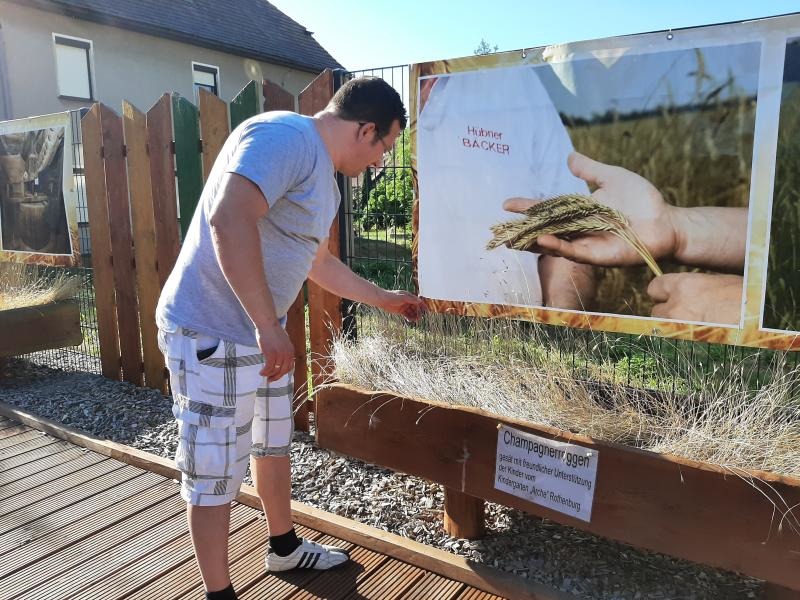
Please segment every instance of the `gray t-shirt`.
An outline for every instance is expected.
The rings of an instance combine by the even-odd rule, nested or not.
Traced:
[[[176,263],[162,291],[156,313],[158,328],[171,331],[180,326],[211,336],[252,346],[256,345],[254,326],[224,277],[215,255],[209,223],[209,216],[218,196],[222,175],[227,172],[244,176],[259,187],[269,206],[268,212],[257,224],[261,242],[263,265],[278,317],[283,318],[297,296],[308,273],[319,244],[328,235],[340,201],[333,163],[313,119],[293,113],[276,111],[260,114],[244,122],[233,131],[225,143],[208,178]],[[245,255],[240,260],[252,260]]]

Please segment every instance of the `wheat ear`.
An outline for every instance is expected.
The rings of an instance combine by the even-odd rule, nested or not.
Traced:
[[[630,225],[624,214],[617,210],[598,203],[588,196],[577,194],[567,194],[557,196],[536,204],[525,211],[525,217],[494,225],[490,228],[494,236],[486,246],[489,250],[502,246],[517,250],[530,250],[540,236],[548,234],[562,236],[568,236],[593,232],[608,232],[627,242],[641,257],[655,275],[660,277],[663,273],[652,255]]]

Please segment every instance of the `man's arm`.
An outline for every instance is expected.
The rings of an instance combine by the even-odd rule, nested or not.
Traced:
[[[676,262],[681,264],[739,274],[743,273],[747,235],[748,212],[746,208],[720,207],[673,208],[675,227],[677,234],[676,247],[674,255]]]
[[[258,187],[246,178],[230,172],[223,176],[218,195],[212,208],[209,219],[215,253],[223,274],[254,325],[259,346],[265,358],[265,365],[261,373],[271,381],[277,380],[292,369],[294,357],[293,347],[279,321],[263,267],[263,259],[257,223],[268,212],[268,204]]]
[[[403,315],[407,320],[416,321],[420,318],[423,309],[423,301],[416,296],[408,292],[400,290],[391,291],[385,290],[354,273],[328,250],[328,243],[326,238],[320,245],[312,265],[309,275],[310,279],[334,295],[377,307],[390,312]]]

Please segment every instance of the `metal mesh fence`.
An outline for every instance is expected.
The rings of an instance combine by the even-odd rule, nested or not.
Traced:
[[[758,386],[775,371],[775,364],[791,369],[800,365],[800,353],[769,352],[740,347],[640,336],[606,333],[529,323],[515,323],[512,328],[518,342],[533,344],[551,360],[569,365],[573,376],[583,379],[599,379],[636,387],[654,388],[672,393],[706,385],[710,379],[736,375],[745,377],[751,386]],[[342,258],[355,272],[384,287],[414,290],[411,250],[412,235],[411,220],[413,197],[411,158],[408,133],[404,131],[382,166],[350,180],[343,203],[344,219],[349,229],[342,237]],[[439,348],[450,353],[476,354],[482,346],[497,345],[497,333],[503,326],[476,326],[473,318],[454,318],[443,328],[440,322],[423,333],[425,347]],[[368,76],[382,77],[400,92],[405,105],[409,106],[409,66],[404,65],[351,72],[349,77]],[[357,308],[351,309],[353,325],[348,329],[356,334],[369,332],[376,327],[373,313]]]
[[[91,244],[88,221],[89,217],[85,189],[85,181],[81,129],[81,117],[85,110],[77,110],[70,113],[72,134],[71,149],[73,160],[73,174],[77,195],[77,203],[79,238],[81,261],[79,266],[62,269],[72,276],[79,277],[81,281],[79,296],[83,341],[80,346],[48,350],[29,354],[24,357],[32,362],[66,370],[84,371],[101,374],[100,351],[95,303],[95,293],[91,265]],[[54,267],[43,270],[46,272],[58,269]]]

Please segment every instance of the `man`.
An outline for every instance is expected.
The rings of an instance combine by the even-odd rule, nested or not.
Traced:
[[[405,109],[397,92],[380,78],[358,78],[343,85],[323,111],[310,118],[286,112],[263,113],[243,123],[229,136],[208,179],[174,269],[163,290],[157,311],[160,344],[167,357],[180,438],[176,455],[195,553],[209,599],[236,598],[229,577],[227,547],[231,502],[240,488],[249,453],[255,486],[264,506],[270,534],[266,566],[270,572],[298,568],[328,569],[349,560],[344,551],[297,538],[291,521],[289,447],[293,431],[291,405],[294,350],[284,329],[285,315],[307,277],[332,293],[417,320],[422,309],[421,300],[408,292],[384,290],[357,276],[328,252],[326,239],[340,200],[334,172],[355,176],[380,163],[406,124]]]

